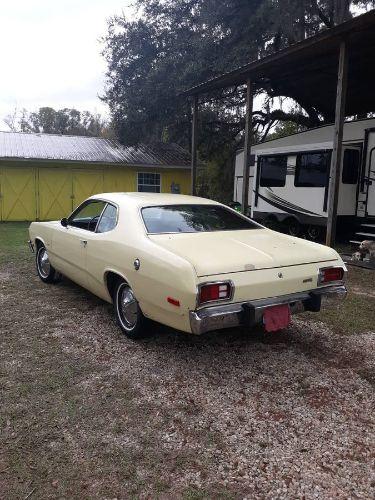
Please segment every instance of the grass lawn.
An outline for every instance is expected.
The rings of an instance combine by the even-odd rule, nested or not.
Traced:
[[[347,279],[348,294],[347,298],[336,308],[322,310],[318,315],[319,319],[331,327],[334,332],[342,334],[353,334],[366,332],[375,329],[375,289],[374,285],[375,275],[375,271],[352,266],[348,266],[348,281]],[[317,319],[317,314],[307,312],[305,316],[313,320]]]
[[[5,223],[0,223],[0,264],[6,264],[10,262],[15,262],[21,260],[25,260],[29,255],[29,250],[27,244],[29,237],[28,232],[29,222],[9,222]]]

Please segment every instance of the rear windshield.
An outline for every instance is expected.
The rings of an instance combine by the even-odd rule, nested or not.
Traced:
[[[236,230],[244,230],[255,229],[260,227],[252,221],[239,215],[224,207],[215,205],[169,205],[148,207],[142,209],[142,214],[145,225],[149,233],[188,233],[217,231]]]

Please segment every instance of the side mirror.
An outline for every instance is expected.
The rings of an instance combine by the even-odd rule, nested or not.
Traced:
[[[68,226],[68,222],[67,217],[66,219],[65,217],[61,219],[61,224],[63,227],[67,227]]]

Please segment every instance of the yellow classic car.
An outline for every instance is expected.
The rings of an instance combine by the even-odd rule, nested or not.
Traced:
[[[128,337],[137,338],[145,332],[148,319],[194,334],[241,325],[250,328],[257,324],[263,324],[266,330],[271,331],[286,327],[292,314],[304,311],[320,311],[321,305],[346,298],[345,282],[346,268],[336,251],[328,247],[279,233],[264,227],[224,205],[207,199],[175,194],[139,193],[106,193],[92,196],[81,204],[70,216],[59,221],[30,223],[30,248],[36,253],[36,269],[41,280],[46,283],[54,283],[63,275],[105,300],[113,304],[119,326]]]

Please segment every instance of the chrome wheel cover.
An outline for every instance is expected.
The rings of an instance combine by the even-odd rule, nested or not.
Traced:
[[[138,317],[138,305],[132,290],[127,285],[123,285],[118,291],[118,309],[119,315],[123,324],[126,329],[133,329],[137,323]]]
[[[51,267],[49,259],[48,254],[45,248],[41,248],[38,253],[38,266],[39,274],[44,278],[48,278],[48,277],[50,273]]]

